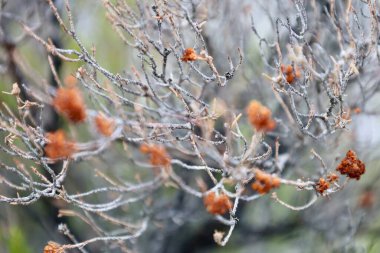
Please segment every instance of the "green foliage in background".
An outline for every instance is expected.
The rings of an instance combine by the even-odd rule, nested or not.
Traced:
[[[7,242],[7,246],[9,250],[9,253],[32,253],[28,244],[26,240],[26,238],[22,231],[19,227],[11,227],[9,235],[9,238]]]

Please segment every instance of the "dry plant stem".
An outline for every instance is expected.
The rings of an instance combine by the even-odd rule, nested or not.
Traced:
[[[61,248],[62,250],[78,248],[82,248],[88,244],[93,243],[99,241],[106,241],[104,242],[113,241],[124,241],[133,239],[139,237],[146,229],[148,224],[148,220],[144,220],[141,225],[141,228],[134,233],[132,234],[121,236],[111,236],[97,237],[87,240],[83,242],[74,244],[66,245],[62,245]]]
[[[293,206],[284,202],[278,198],[277,194],[274,192],[273,192],[271,197],[277,202],[285,207],[295,211],[301,211],[308,208],[314,204],[318,199],[318,196],[315,194],[313,194],[313,196],[311,200],[306,204],[302,206]]]

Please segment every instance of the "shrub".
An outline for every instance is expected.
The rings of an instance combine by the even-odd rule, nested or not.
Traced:
[[[15,83],[7,94],[15,98],[16,106],[2,104],[0,129],[5,135],[0,147],[6,158],[0,165],[2,169],[0,202],[16,205],[29,205],[43,198],[53,198],[65,203],[59,211],[59,217],[73,216],[86,224],[89,232],[77,239],[65,224],[60,224],[59,231],[67,237],[67,241],[46,244],[44,252],[61,252],[73,249],[83,250],[91,245],[102,245],[108,250],[151,247],[143,243],[133,243],[159,227],[165,227],[169,219],[181,219],[172,227],[203,217],[216,220],[226,228],[214,232],[214,240],[222,246],[226,245],[234,231],[245,219],[238,219],[243,203],[266,197],[269,192],[276,203],[295,211],[311,208],[316,201],[343,189],[347,181],[341,183],[332,166],[347,178],[360,180],[365,171],[365,165],[349,147],[341,143],[352,120],[351,112],[365,114],[365,104],[378,92],[377,83],[371,80],[379,62],[379,28],[376,4],[371,1],[293,1],[269,16],[270,20],[266,34],[254,23],[261,17],[247,15],[249,5],[236,6],[227,1],[102,1],[108,22],[128,53],[128,60],[119,72],[106,67],[97,54],[110,54],[113,46],[103,37],[108,49],[99,53],[94,45],[91,49],[77,30],[76,21],[81,15],[78,5],[64,1],[64,7],[51,0],[40,8],[50,11],[52,31],[70,41],[66,43],[46,35],[43,22],[35,24],[30,20],[8,11],[6,3],[0,14],[10,27],[16,24],[22,29],[21,39],[32,38],[45,53],[44,58],[51,79],[35,75],[34,67],[17,59],[18,42],[4,39],[1,44],[7,58],[6,75]],[[278,193],[284,187],[293,187],[301,192],[309,192],[307,203],[299,206],[283,201]],[[224,6],[228,14],[241,10],[243,15],[232,28],[218,23],[217,6]],[[341,150],[350,149],[338,166],[332,156],[339,156],[336,146]],[[80,166],[85,166],[90,172],[85,179],[78,172]],[[62,71],[62,64],[74,72],[65,76]],[[310,161],[309,152],[320,162]],[[242,29],[249,26],[252,37]],[[321,155],[314,150],[328,150]],[[173,188],[178,198],[171,198]],[[164,236],[169,229],[154,236]]]

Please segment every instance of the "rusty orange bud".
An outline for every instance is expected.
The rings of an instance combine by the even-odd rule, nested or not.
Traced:
[[[95,118],[95,124],[98,131],[98,132],[107,137],[111,136],[113,132],[115,127],[115,123],[114,120],[111,119],[104,116],[103,114],[99,113]]]
[[[53,100],[53,105],[55,109],[66,117],[71,121],[76,123],[84,121],[86,118],[86,111],[84,102],[80,92],[78,88],[74,87],[62,88],[62,87],[57,90],[55,98]]]
[[[294,70],[292,66],[293,65],[281,65],[281,71],[284,75],[286,79],[286,81],[290,84],[292,84],[293,83],[295,79],[297,79],[301,77],[301,73],[299,68],[297,67],[296,66]]]
[[[250,123],[253,126],[259,131],[272,131],[274,130],[276,126],[276,122],[271,117],[272,113],[271,113],[270,109],[264,106],[259,102],[255,100],[254,100],[249,103],[249,104],[246,109],[247,116]]]
[[[154,145],[142,144],[140,147],[140,151],[145,154],[148,154],[150,158],[150,163],[154,166],[158,166],[167,167],[171,164],[171,160],[164,147],[158,145]]]
[[[198,56],[193,48],[186,48],[181,59],[182,61],[186,62],[190,61],[194,61],[198,59]]]
[[[209,192],[204,198],[204,204],[208,212],[214,215],[222,215],[232,209],[232,203],[228,196],[227,195],[223,193],[218,195],[217,196],[215,192]]]
[[[318,193],[322,194],[328,189],[330,185],[329,182],[327,182],[324,178],[320,178],[317,184],[316,185],[316,189]]]
[[[261,170],[257,169],[255,171],[255,182],[252,183],[251,186],[252,189],[260,194],[265,194],[267,193],[274,188],[278,188],[280,186],[281,182],[281,181],[277,176],[273,176]]]
[[[355,178],[355,179],[359,180],[361,176],[365,173],[365,165],[362,161],[358,159],[356,154],[353,150],[349,150],[346,155],[345,157],[337,167],[336,170],[339,171],[342,175],[346,175],[350,178]]]
[[[62,130],[58,130],[55,132],[48,133],[46,134],[47,142],[48,142],[44,148],[46,156],[51,159],[65,158],[69,158],[75,151],[76,147],[75,143],[70,141],[66,140],[65,134]]]
[[[50,241],[44,248],[44,249],[43,253],[63,253],[64,251],[60,249],[60,245],[54,242]]]
[[[339,176],[334,173],[330,173],[327,177],[328,182],[332,183],[336,182],[339,178]]]

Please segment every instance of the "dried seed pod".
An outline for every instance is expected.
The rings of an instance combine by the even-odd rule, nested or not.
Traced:
[[[113,132],[115,127],[115,123],[113,119],[108,118],[102,114],[100,112],[95,118],[95,124],[98,131],[98,132],[107,137],[111,136]]]
[[[83,122],[86,118],[86,111],[84,102],[80,92],[78,88],[74,87],[62,88],[62,87],[57,90],[55,98],[53,100],[53,105],[56,110],[67,118],[71,121],[75,123]]]
[[[274,188],[278,188],[279,187],[281,182],[279,178],[275,176],[273,176],[258,169],[256,169],[255,172],[255,177],[256,181],[251,184],[251,188],[257,192],[261,194],[265,194],[267,193]]]
[[[301,77],[301,73],[299,68],[297,67],[293,68],[293,66],[291,65],[281,65],[281,72],[285,75],[286,81],[290,84],[291,84],[297,79]]]
[[[253,99],[247,107],[246,110],[248,117],[248,119],[252,126],[253,126],[259,131],[263,131],[265,132],[274,130],[276,126],[276,122],[272,119],[270,109],[264,106],[259,102]]]
[[[44,249],[43,253],[64,253],[64,252],[61,248],[60,250],[60,246],[59,244],[52,241],[49,241],[47,245],[44,248]]]
[[[171,161],[170,157],[167,153],[165,148],[161,146],[155,145],[142,144],[140,147],[140,151],[145,154],[148,154],[150,157],[150,163],[154,166],[158,166],[167,167],[170,165]]]
[[[316,189],[318,193],[322,194],[328,189],[330,185],[329,182],[327,182],[324,178],[320,178],[317,184],[316,185]]]
[[[336,169],[338,171],[343,175],[345,175],[351,178],[359,180],[361,176],[365,173],[365,165],[362,161],[358,159],[356,154],[353,150],[349,150],[346,154],[345,158],[343,159]]]
[[[52,159],[64,158],[68,158],[75,152],[76,148],[76,147],[75,143],[67,140],[63,131],[64,130],[58,130],[55,132],[47,133],[46,136],[48,142],[44,148],[47,157],[51,158]]]
[[[228,196],[224,194],[223,193],[218,195],[214,192],[209,192],[204,198],[204,204],[208,212],[215,215],[222,215],[229,211],[232,207],[232,203]]]
[[[330,173],[327,177],[327,181],[330,183],[332,183],[336,182],[339,178],[339,176],[334,173]]]
[[[186,62],[190,61],[194,61],[198,59],[198,56],[193,48],[186,48],[181,59],[182,61]]]

